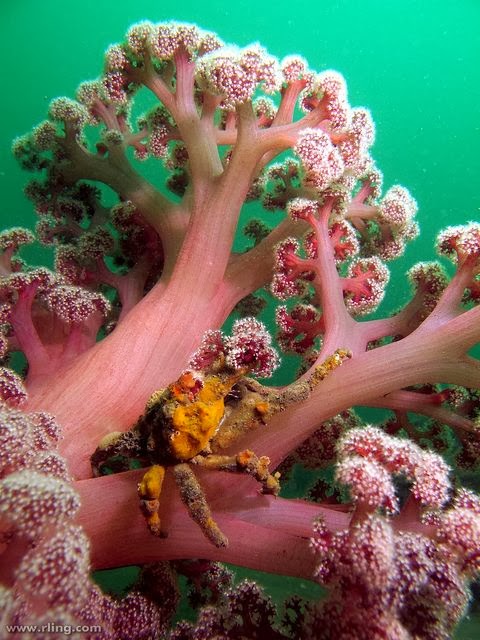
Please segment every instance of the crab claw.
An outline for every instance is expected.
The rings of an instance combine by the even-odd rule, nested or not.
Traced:
[[[151,533],[159,537],[167,537],[161,530],[161,523],[159,514],[160,498],[165,472],[165,467],[158,465],[153,465],[144,475],[138,486],[138,492],[141,502],[141,508],[149,529]]]

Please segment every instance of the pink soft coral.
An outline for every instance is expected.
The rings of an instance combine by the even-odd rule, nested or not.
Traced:
[[[449,506],[447,467],[439,457],[396,435],[409,435],[412,441],[445,449],[442,428],[455,440],[459,465],[478,465],[478,361],[469,353],[480,337],[478,279],[480,252],[479,224],[446,229],[438,240],[439,253],[453,259],[457,271],[450,281],[439,263],[417,264],[409,274],[415,292],[411,302],[390,318],[357,320],[379,307],[388,281],[387,261],[397,257],[417,234],[416,203],[406,189],[396,184],[381,197],[381,175],[369,154],[375,130],[368,110],[349,106],[344,78],[334,72],[315,73],[299,55],[278,61],[257,44],[243,49],[225,46],[215,35],[188,24],[144,22],[131,27],[124,43],[108,48],[103,77],[80,85],[76,101],[61,97],[50,104],[49,119],[15,142],[13,151],[25,169],[44,174],[26,187],[39,216],[37,235],[41,242],[55,247],[55,271],[26,268],[16,254],[21,245],[34,240],[31,233],[18,228],[1,235],[1,353],[22,352],[28,363],[25,381],[3,368],[0,383],[4,404],[1,438],[2,470],[0,508],[4,551],[3,594],[5,623],[54,620],[64,624],[100,624],[90,637],[146,637],[165,634],[177,598],[169,566],[147,567],[138,590],[115,603],[89,583],[88,544],[93,569],[189,558],[223,560],[281,574],[312,577],[316,561],[308,547],[312,520],[321,514],[312,543],[319,563],[315,575],[332,590],[332,600],[301,615],[290,631],[314,637],[347,637],[353,627],[365,630],[363,612],[346,604],[352,593],[378,603],[366,637],[444,637],[464,611],[468,581],[478,569],[478,499],[461,490]],[[303,357],[303,375],[289,387],[278,390],[282,410],[245,432],[241,446],[251,448],[285,471],[296,461],[317,469],[334,461],[336,440],[343,434],[337,480],[350,487],[354,516],[347,505],[324,504],[259,495],[254,481],[205,470],[198,474],[216,520],[231,542],[228,548],[217,549],[205,539],[183,510],[168,473],[160,502],[169,537],[161,541],[145,530],[135,490],[138,470],[91,479],[90,457],[106,433],[127,431],[142,412],[151,393],[174,382],[192,359],[200,369],[211,364],[211,353],[233,342],[216,332],[235,307],[250,315],[263,305],[251,294],[271,283],[271,291],[288,305],[277,310],[280,346]],[[224,626],[234,638],[250,632],[233,624],[235,612],[262,598],[249,584],[241,589],[227,591],[217,610],[204,611],[196,628],[186,625],[174,637],[199,638]],[[232,249],[241,210],[253,200],[271,211],[272,228],[252,220],[246,229],[255,245],[241,254]],[[382,429],[351,430],[359,422],[348,409],[354,405],[384,407],[395,413]],[[154,163],[160,158],[167,173],[166,189],[155,186],[142,175],[132,156]],[[155,101],[151,109],[135,121],[130,114],[137,93],[146,88]],[[245,330],[241,358],[231,349],[230,366],[250,366],[252,348]],[[321,364],[339,348],[353,357],[333,372]],[[267,373],[276,357],[263,331],[265,359],[252,372]],[[408,420],[411,412],[429,416],[428,430],[421,432]],[[108,208],[97,182],[118,193],[118,203]],[[410,497],[398,501],[398,474],[411,486]],[[430,604],[435,596],[443,603],[436,613]],[[313,494],[328,499],[318,484]]]

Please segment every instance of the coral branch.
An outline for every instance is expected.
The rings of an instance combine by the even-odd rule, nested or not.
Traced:
[[[99,479],[82,481],[76,484],[82,500],[82,507],[78,520],[96,542],[92,550],[92,562],[98,568],[164,559],[198,557],[224,560],[266,571],[278,571],[286,574],[308,577],[312,575],[312,558],[303,552],[309,544],[305,538],[311,533],[311,521],[319,512],[319,506],[298,502],[298,509],[295,502],[285,505],[283,500],[252,494],[247,498],[243,482],[238,515],[230,513],[229,500],[219,504],[215,501],[209,501],[215,517],[229,538],[229,551],[223,551],[210,544],[199,531],[195,536],[191,536],[191,522],[175,493],[171,476],[166,478],[164,491],[166,511],[164,521],[169,533],[168,538],[160,542],[147,531],[138,508],[134,486],[138,471]],[[321,511],[326,514],[330,525],[335,529],[344,527],[349,515],[336,511]],[[215,493],[219,493],[219,472],[213,486],[208,481],[208,474],[200,474],[202,485]],[[102,503],[98,503],[98,489],[109,499]],[[107,522],[115,523],[114,527],[104,528]],[[227,476],[226,486],[232,485]]]

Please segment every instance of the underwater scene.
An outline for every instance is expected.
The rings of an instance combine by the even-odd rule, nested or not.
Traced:
[[[273,2],[209,2],[5,0],[0,4],[0,50],[4,66],[0,132],[0,624],[0,639],[216,640],[474,640],[480,637],[480,164],[480,4],[477,0]]]

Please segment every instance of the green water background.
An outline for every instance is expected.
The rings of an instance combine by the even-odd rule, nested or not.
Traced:
[[[1,111],[0,126],[0,214],[2,225],[32,225],[34,218],[31,205],[21,194],[27,177],[10,156],[10,141],[44,118],[50,99],[58,95],[73,96],[80,81],[96,77],[102,70],[102,53],[110,43],[121,40],[129,24],[144,19],[155,21],[171,19],[193,22],[218,33],[224,41],[244,45],[258,41],[279,58],[291,53],[302,53],[314,70],[333,68],[343,73],[348,83],[350,104],[370,108],[378,129],[373,154],[385,177],[385,187],[398,183],[407,186],[419,202],[422,235],[393,266],[393,278],[384,308],[394,308],[408,297],[408,286],[403,274],[415,261],[434,258],[433,242],[439,229],[478,218],[480,203],[480,0],[395,1],[383,0],[292,1],[184,2],[85,0],[70,3],[55,0],[0,0]],[[460,638],[478,637],[465,626]],[[34,249],[31,260],[39,261],[43,253]]]

